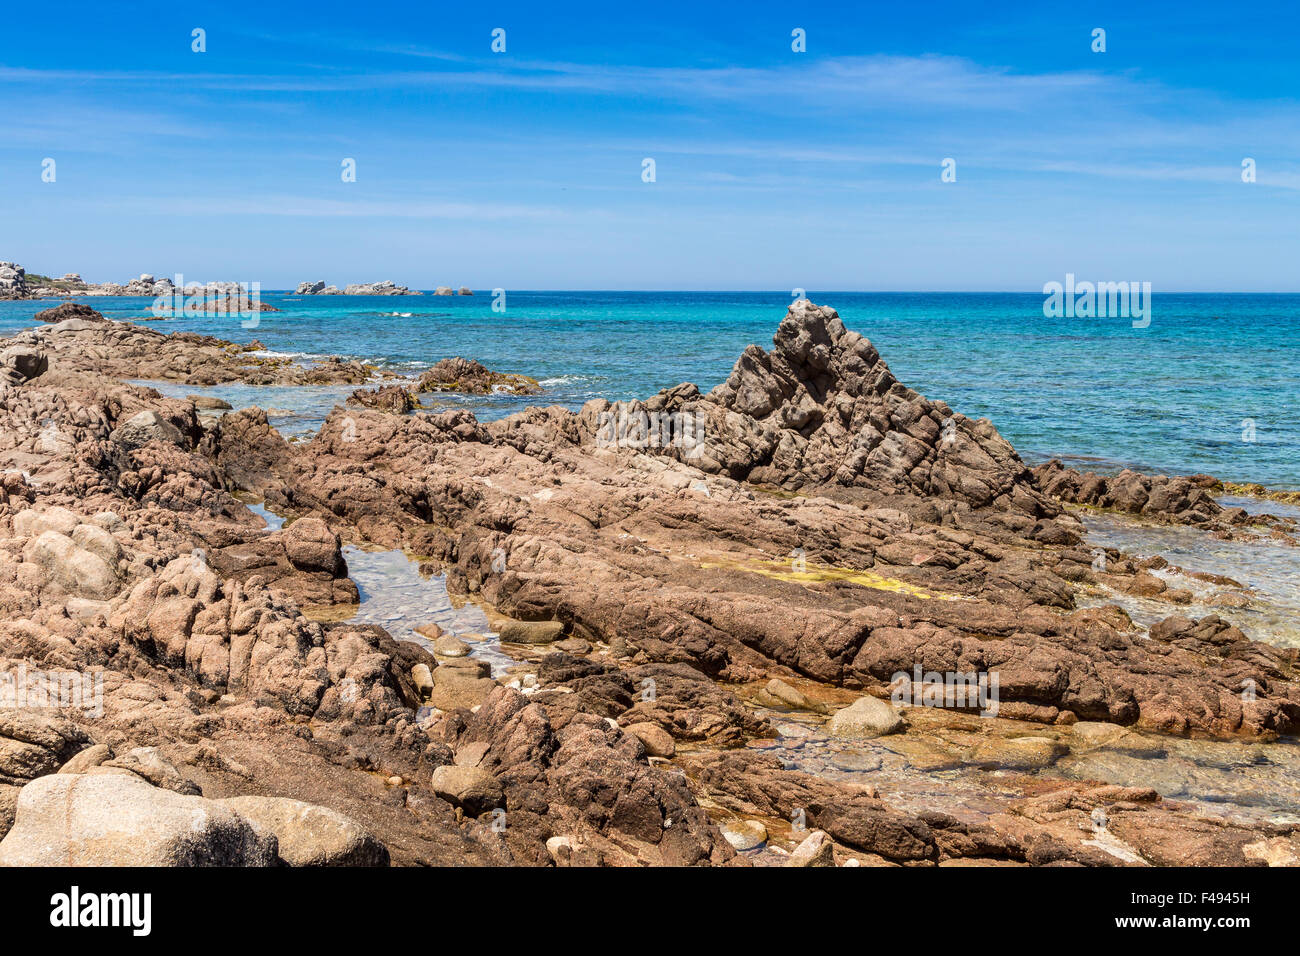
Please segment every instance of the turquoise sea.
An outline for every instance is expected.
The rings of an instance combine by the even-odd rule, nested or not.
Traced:
[[[1280,488],[1300,488],[1300,294],[1155,294],[1149,328],[1135,329],[1129,319],[1044,318],[1042,294],[849,293],[809,291],[809,298],[837,309],[847,326],[871,338],[900,380],[972,417],[988,416],[1030,463],[1058,455],[1099,471],[1128,466],[1175,473],[1205,472]],[[725,378],[743,347],[754,342],[766,347],[790,300],[789,293],[507,292],[505,312],[493,312],[491,293],[478,289],[473,297],[304,297],[264,291],[262,300],[284,311],[262,314],[255,329],[225,317],[184,318],[151,324],[162,331],[192,330],[246,343],[256,338],[269,350],[310,359],[327,355],[356,357],[405,373],[454,354],[477,359],[495,370],[527,373],[544,382],[545,394],[528,400],[505,396],[457,400],[488,419],[534,403],[579,407],[586,399],[643,397],[686,380],[707,390]],[[0,302],[0,335],[30,327],[33,314],[54,302]],[[80,298],[115,319],[145,316],[152,300],[142,298]],[[284,389],[227,388],[235,400],[297,409]],[[322,389],[309,398],[314,419],[348,391]]]

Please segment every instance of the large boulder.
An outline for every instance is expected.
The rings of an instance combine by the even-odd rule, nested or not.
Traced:
[[[216,801],[160,789],[127,771],[92,774],[50,774],[25,785],[18,798],[14,826],[0,844],[0,866],[269,866],[277,863],[277,838],[268,831],[260,830],[245,817]]]
[[[60,534],[70,536],[81,523],[81,516],[67,508],[56,506],[39,512],[33,509],[25,509],[14,516],[13,523],[15,533],[21,537],[37,536],[47,531],[54,531]]]
[[[435,768],[431,780],[431,789],[439,796],[473,816],[501,806],[504,795],[502,784],[489,772],[479,767],[450,765]]]
[[[179,445],[183,444],[183,437],[180,430],[151,410],[146,410],[137,413],[117,426],[110,437],[112,441],[129,449],[137,449],[154,441]]]
[[[24,550],[24,560],[32,563],[42,570],[47,589],[54,593],[63,593],[90,600],[105,601],[117,594],[122,586],[116,570],[100,555],[78,545],[73,539],[50,529],[28,543]]]
[[[283,532],[284,547],[289,561],[297,570],[326,572],[334,576],[340,576],[346,573],[346,565],[340,549],[340,540],[320,518],[304,517],[288,525]]]
[[[253,823],[257,827],[276,836],[280,859],[288,865],[298,867],[385,866],[391,862],[387,848],[353,819],[331,809],[288,798],[244,796],[219,801]]]

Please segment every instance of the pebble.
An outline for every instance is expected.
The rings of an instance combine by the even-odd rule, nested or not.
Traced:
[[[449,657],[456,658],[468,656],[471,647],[454,635],[445,634],[434,640],[432,646],[433,652],[440,657]]]

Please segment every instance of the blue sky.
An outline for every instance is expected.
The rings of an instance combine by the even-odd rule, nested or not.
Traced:
[[[531,289],[1025,290],[1064,277],[1152,282],[1155,291],[1300,291],[1300,8],[1297,4],[1067,3],[776,4],[525,4],[339,3],[103,4],[11,5],[0,42],[0,257],[39,272],[121,281],[142,271],[286,286],[308,279]],[[506,53],[491,53],[491,30],[506,29]],[[341,182],[342,159],[356,159],[357,182]],[[1244,157],[1257,161],[1257,182],[1240,181]],[[193,28],[206,30],[207,53],[191,52]],[[956,160],[957,182],[940,182],[943,159]],[[791,51],[793,28],[806,30],[807,53]],[[1106,53],[1092,53],[1092,30],[1106,29]],[[641,181],[644,158],[656,160],[656,183]],[[56,182],[40,180],[45,157],[56,160]]]

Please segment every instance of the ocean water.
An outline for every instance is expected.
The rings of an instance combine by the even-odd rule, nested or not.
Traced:
[[[847,326],[870,338],[901,381],[971,417],[988,416],[1031,464],[1056,455],[1101,472],[1131,466],[1152,472],[1203,473],[1280,488],[1300,488],[1300,294],[1156,294],[1148,328],[1136,329],[1123,318],[1045,318],[1040,294],[843,293],[810,291],[813,301],[836,308]],[[491,295],[480,290],[474,297],[302,297],[265,291],[262,300],[284,311],[262,314],[255,329],[225,317],[180,318],[152,325],[164,331],[192,330],[242,342],[258,339],[269,350],[310,359],[327,355],[358,357],[405,375],[452,354],[473,358],[496,370],[525,373],[543,381],[540,397],[445,398],[443,404],[468,406],[486,420],[534,404],[558,404],[575,408],[591,397],[639,398],[687,380],[706,390],[724,380],[742,349],[753,342],[767,347],[791,297],[785,293],[507,292],[505,312],[493,312]],[[0,335],[30,327],[33,314],[53,302],[0,302]],[[152,301],[142,298],[84,298],[113,319],[145,316]],[[225,390],[236,403],[286,407],[291,397],[251,388]],[[323,389],[298,416],[307,424],[318,419],[337,396]]]

